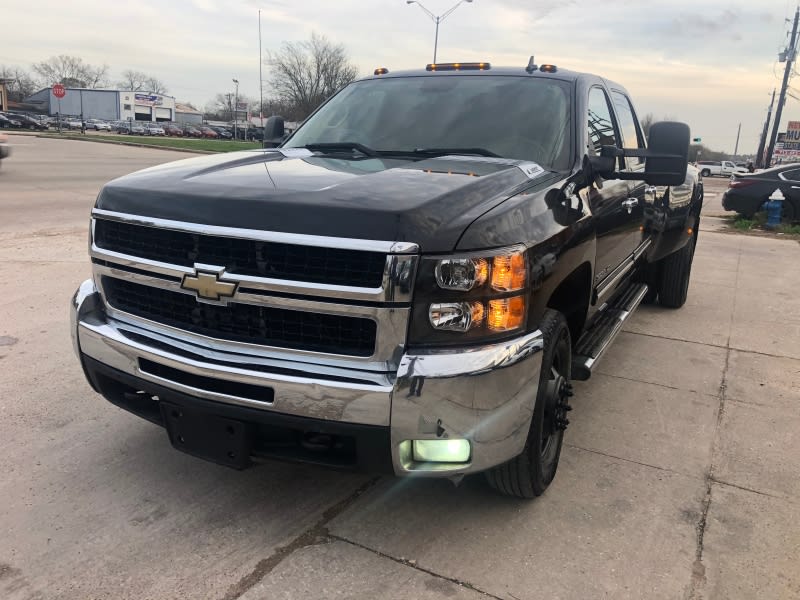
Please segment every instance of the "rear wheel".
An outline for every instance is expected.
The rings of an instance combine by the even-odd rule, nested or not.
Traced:
[[[681,308],[687,299],[692,265],[697,239],[697,229],[695,229],[694,235],[681,249],[663,258],[660,262],[657,283],[659,300],[662,305],[669,308]]]
[[[710,177],[711,175],[710,170],[708,169],[704,169],[701,171],[701,175],[704,177]]]
[[[565,430],[568,423],[566,413],[570,410],[569,399],[572,395],[571,378],[571,339],[565,317],[557,311],[547,310],[539,327],[545,336],[541,371],[536,402],[527,441],[522,453],[509,461],[486,472],[486,476],[490,485],[502,494],[522,498],[531,498],[541,495],[552,481],[556,473]]]

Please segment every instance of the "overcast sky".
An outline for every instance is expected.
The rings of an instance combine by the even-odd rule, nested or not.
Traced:
[[[614,79],[629,88],[641,117],[650,111],[658,118],[669,116],[688,122],[693,133],[714,149],[733,151],[738,123],[742,122],[741,152],[755,152],[773,86],[779,88],[784,65],[777,62],[777,53],[786,43],[795,5],[789,0],[724,1],[654,0],[478,0],[463,4],[440,25],[439,61],[486,60],[498,65],[526,65],[529,55],[574,70],[585,70]],[[240,79],[240,94],[258,97],[258,9],[262,9],[262,39],[264,51],[278,48],[283,40],[305,40],[314,30],[344,45],[363,75],[382,65],[392,70],[421,67],[432,60],[434,25],[419,7],[400,0],[142,0],[120,3],[103,0],[40,0],[34,4],[10,2],[4,6],[0,64],[26,66],[57,54],[75,54],[91,64],[109,64],[113,80],[126,68],[138,69],[164,80],[173,96],[202,107],[218,92],[233,91],[232,77]],[[800,101],[788,98],[783,120],[800,119]],[[433,13],[441,14],[453,5],[455,0],[423,0]]]

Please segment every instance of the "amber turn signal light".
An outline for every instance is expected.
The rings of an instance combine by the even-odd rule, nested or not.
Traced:
[[[524,296],[517,296],[509,298],[492,300],[489,303],[487,319],[488,328],[493,331],[507,331],[520,328],[523,324],[525,313],[525,300]]]
[[[524,255],[521,252],[516,254],[495,256],[493,259],[491,282],[492,288],[499,291],[515,291],[525,287],[526,279],[526,268]]]

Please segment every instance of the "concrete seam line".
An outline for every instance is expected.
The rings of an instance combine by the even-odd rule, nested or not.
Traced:
[[[737,294],[735,292],[729,323],[729,331],[726,346],[725,362],[719,389],[719,407],[712,440],[711,458],[706,477],[706,492],[702,504],[701,514],[697,524],[697,536],[695,558],[689,583],[689,590],[688,597],[692,600],[698,600],[702,597],[701,592],[707,581],[703,562],[704,546],[704,538],[707,527],[707,518],[711,507],[715,467],[715,458],[720,450],[722,421],[725,413],[725,403],[731,352],[730,342],[735,311]],[[735,289],[738,289],[738,284],[741,261],[742,250],[740,241],[738,250]]]
[[[478,593],[495,600],[503,600],[502,597],[497,596],[477,587],[474,585],[458,579],[439,574],[423,567],[407,559],[395,557],[357,542],[333,534],[329,534],[330,538],[337,541],[343,542],[370,552],[378,556],[402,565],[430,575],[439,579],[445,580]]]
[[[604,372],[599,369],[596,373],[603,376],[637,383],[641,383],[671,390],[697,394],[703,396],[707,396],[713,398],[717,398],[718,394],[711,394],[692,389],[689,390],[661,383],[632,378]]]
[[[287,544],[279,547],[269,556],[260,560],[250,572],[231,585],[222,600],[235,600],[259,583],[286,558],[298,549],[323,543],[330,537],[325,525],[347,509],[364,493],[377,484],[381,477],[373,477],[344,499],[325,510],[315,524],[297,536]]]
[[[791,500],[791,499],[761,491],[729,482],[724,481],[716,478],[712,478],[711,482],[722,486],[729,487],[763,496],[785,501],[791,504],[797,504]]]
[[[701,479],[699,477],[671,469],[637,461],[630,459],[607,453],[593,449],[587,448],[565,443],[563,443],[563,446],[577,450],[599,455],[625,462],[673,474],[678,475],[692,479]]]

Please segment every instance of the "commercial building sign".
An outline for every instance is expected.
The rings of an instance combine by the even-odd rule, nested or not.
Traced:
[[[134,103],[137,105],[144,106],[159,106],[163,104],[163,97],[159,95],[153,94],[147,94],[135,93]]]
[[[787,131],[785,134],[783,142],[783,150],[800,150],[800,121],[790,121],[788,124]]]

